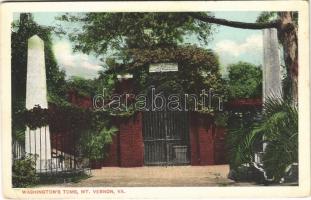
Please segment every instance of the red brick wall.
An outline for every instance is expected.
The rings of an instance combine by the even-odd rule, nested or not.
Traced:
[[[202,125],[199,129],[199,134],[200,158],[200,164],[203,165],[213,165],[214,163],[214,149],[213,130],[212,125],[202,124]],[[206,122],[204,123],[208,123],[210,122]]]
[[[190,130],[189,128],[191,151],[191,165],[207,165],[222,164],[226,163],[225,144],[225,129],[215,126],[211,117],[196,113],[190,113]],[[123,119],[115,120],[115,124],[119,129],[119,130],[113,139],[113,143],[107,147],[107,157],[102,162],[101,166],[110,166],[133,167],[144,166],[144,148],[142,132],[142,114],[139,113],[128,119]],[[78,97],[78,95],[73,92],[69,94],[69,98],[72,103],[85,108],[89,108],[93,105],[91,99],[86,97]],[[125,81],[119,85],[118,92],[125,91],[130,93],[132,88],[130,82],[131,81]],[[55,139],[52,140],[53,146],[57,146]]]
[[[142,132],[142,113],[138,113],[133,116],[127,119],[123,118],[115,119],[114,122],[115,125],[119,130],[112,143],[107,150],[108,150],[109,154],[103,162],[103,166],[112,166],[131,167],[144,166],[144,148]],[[123,94],[124,93],[133,93],[132,80],[122,80],[117,86],[115,93]]]
[[[225,143],[224,139],[226,130],[223,128],[214,126],[212,118],[208,117],[208,116],[195,113],[191,113],[190,118],[190,128],[189,132],[190,134],[191,156],[191,165],[207,165],[224,164],[226,163],[225,150]],[[138,112],[138,114],[128,119],[118,120],[119,134],[115,136],[113,143],[109,148],[109,155],[103,163],[103,166],[110,166],[133,167],[144,166],[144,147],[142,133],[142,114]]]
[[[51,145],[52,149],[55,149],[59,151],[64,152],[68,154],[73,154],[74,152],[74,143],[72,139],[74,136],[74,135],[67,131],[59,132],[52,132],[51,130]],[[44,141],[41,142],[44,143]],[[44,134],[43,132],[42,134]]]
[[[216,127],[215,134],[215,155],[215,164],[225,164],[227,163],[226,150],[225,137],[226,129],[222,127]]]
[[[92,106],[92,98],[88,96],[82,96],[77,93],[77,91],[73,90],[69,91],[68,92],[68,98],[69,102],[79,107],[84,108],[92,108],[93,104]]]
[[[195,114],[191,114],[190,117],[190,126],[189,131],[190,137],[191,155],[191,165],[200,165],[200,154],[199,137],[199,133],[198,126],[199,124],[197,120],[197,116]]]
[[[107,155],[103,161],[102,165],[105,166],[110,166],[110,167],[114,166],[118,166],[120,165],[119,150],[119,132],[117,132],[116,135],[113,136],[113,140],[111,144],[106,148],[106,151]]]
[[[143,166],[144,164],[144,148],[142,132],[142,113],[138,113],[128,119],[124,119],[120,121],[119,130],[119,131],[120,165],[122,167],[134,167]]]
[[[118,127],[119,131],[116,134],[113,139],[113,143],[107,148],[108,155],[101,164],[104,166],[109,166],[132,167],[144,166],[144,148],[142,132],[142,113],[138,113],[133,116],[127,119],[123,118],[123,119],[114,120],[114,124]]]
[[[220,155],[214,152],[218,151],[224,151],[220,148],[216,149],[215,146],[215,134],[217,129],[213,123],[211,117],[204,115],[195,113],[191,113],[190,118],[190,131],[189,129],[190,134],[191,156],[191,165],[212,165],[216,164],[216,160],[215,155],[219,156]]]

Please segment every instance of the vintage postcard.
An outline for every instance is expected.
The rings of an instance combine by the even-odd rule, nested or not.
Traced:
[[[1,84],[2,178],[4,197],[20,199],[59,198],[151,199],[226,197],[301,197],[310,195],[310,95],[309,42],[309,14],[307,1],[218,1],[142,2],[65,2],[1,3]]]

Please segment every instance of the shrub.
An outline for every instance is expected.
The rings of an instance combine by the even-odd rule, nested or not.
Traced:
[[[99,133],[85,134],[81,139],[81,147],[83,152],[92,160],[96,161],[100,160],[104,158],[106,154],[105,149],[106,145],[111,144],[112,142],[112,138],[116,132],[118,130],[114,127],[108,128],[105,127],[99,131]]]
[[[261,121],[255,124],[250,124],[247,126],[243,126],[229,133],[228,141],[229,145],[231,166],[235,169],[244,163],[252,163],[253,161],[254,150],[257,141],[266,142],[267,145],[263,155],[263,167],[269,179],[275,182],[280,182],[282,178],[286,176],[286,169],[293,164],[298,162],[298,111],[296,107],[292,105],[292,102],[284,100],[279,97],[269,98],[265,103],[263,115]]]
[[[277,182],[281,180],[286,174],[286,169],[292,164],[298,162],[298,112],[297,107],[293,106],[291,102],[278,99],[269,99],[265,104],[265,110],[262,122],[259,125],[256,131],[262,133],[264,137],[267,144],[263,157],[264,168],[268,176],[273,178]]]
[[[252,134],[254,128],[254,124],[256,120],[256,112],[251,112],[249,113],[231,113],[228,122],[229,131],[226,137],[226,143],[228,151],[228,155],[230,166],[231,168],[235,169],[243,164],[247,163],[251,163],[253,158],[254,152],[254,147],[255,141],[261,140],[261,136],[257,134]]]
[[[23,158],[19,160],[14,161],[12,168],[12,179],[13,187],[20,187],[18,188],[24,187],[28,187],[34,185],[38,183],[39,179],[38,175],[36,173],[34,156],[28,155]]]

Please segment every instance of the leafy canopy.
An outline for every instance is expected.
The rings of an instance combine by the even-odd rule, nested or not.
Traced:
[[[82,29],[75,28],[68,33],[70,39],[76,43],[75,49],[88,53],[89,52],[94,52],[100,55],[106,52],[110,48],[115,50],[122,48],[142,48],[160,46],[175,46],[183,42],[186,36],[194,35],[197,39],[205,44],[207,43],[213,30],[210,24],[195,19],[185,13],[154,13],[135,12],[119,13],[92,13],[67,14],[59,17],[60,20],[74,23],[78,23],[82,25]]]
[[[218,58],[212,51],[185,44],[186,38],[191,38],[190,41],[198,41],[207,44],[214,29],[210,24],[196,19],[185,13],[141,13],[130,12],[126,13],[79,13],[62,15],[59,19],[73,25],[78,23],[79,28],[66,31],[69,37],[75,44],[75,49],[87,53],[95,53],[99,56],[107,55],[106,63],[108,70],[100,72],[99,77],[96,81],[97,92],[102,92],[103,87],[110,89],[106,93],[111,94],[115,88],[116,78],[116,74],[130,73],[134,75],[134,86],[136,94],[142,93],[146,93],[151,85],[162,91],[169,93],[180,94],[184,93],[199,94],[202,89],[207,89],[212,88],[221,94],[223,90],[223,83],[219,71],[219,65]],[[147,69],[151,63],[162,63],[165,62],[177,62],[179,67],[179,71],[175,73],[171,72],[162,74],[150,74]],[[115,53],[111,57],[107,56],[111,52]]]
[[[119,57],[119,59],[123,59],[120,64],[113,62],[105,73],[107,78],[107,74],[117,74],[130,73],[134,75],[135,88],[137,93],[144,93],[151,86],[153,86],[169,93],[180,94],[187,93],[192,94],[196,94],[200,93],[202,89],[207,89],[212,88],[216,91],[222,91],[223,87],[223,83],[219,71],[219,63],[217,55],[212,51],[201,48],[191,45],[183,45],[185,46],[156,48],[146,48],[142,49],[136,48],[126,50],[123,57]],[[178,72],[154,73],[149,73],[149,66],[153,63],[178,63]]]
[[[230,65],[229,68],[228,84],[229,96],[230,99],[245,98],[254,98],[261,97],[262,93],[262,70],[258,67],[252,64],[244,62],[238,62],[238,63]]]
[[[179,92],[186,91],[196,92],[206,87],[221,88],[220,76],[218,66],[218,58],[212,51],[201,49],[195,46],[185,45],[186,38],[191,38],[190,41],[198,41],[204,44],[208,43],[214,29],[211,24],[196,19],[185,13],[150,12],[150,13],[127,12],[125,13],[68,13],[58,18],[60,20],[73,25],[78,23],[77,27],[66,31],[69,37],[75,44],[75,49],[87,53],[95,53],[99,56],[107,55],[106,64],[109,70],[100,72],[95,84],[110,88],[110,91],[114,89],[116,80],[116,74],[128,73],[133,73],[136,84],[135,87],[138,93],[145,91],[149,85],[153,85],[172,89]],[[160,76],[149,74],[148,69],[150,63],[158,63],[160,62],[178,62],[180,69],[178,73],[169,73],[169,78],[166,75]],[[103,88],[97,87],[97,92],[100,92]],[[108,54],[114,52],[113,56],[108,57]],[[212,13],[204,13],[210,15]]]

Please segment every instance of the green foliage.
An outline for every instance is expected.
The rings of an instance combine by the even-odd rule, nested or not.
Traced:
[[[39,128],[48,125],[51,120],[49,119],[48,110],[49,109],[41,109],[41,107],[39,106],[35,106],[33,109],[26,111],[23,113],[25,118],[24,124],[28,126],[31,130],[36,130],[34,129]]]
[[[95,79],[95,90],[97,94],[102,94],[105,96],[103,97],[108,97],[112,95],[115,90],[117,83],[117,74],[110,71],[100,71],[97,79]],[[102,90],[105,88],[105,91]]]
[[[84,152],[88,155],[91,160],[100,160],[107,156],[106,148],[107,144],[111,144],[112,142],[112,138],[117,131],[117,128],[113,127],[109,128],[109,129],[105,127],[101,129],[99,133],[94,133],[86,134],[82,137],[80,142],[83,153]]]
[[[228,83],[229,97],[230,99],[249,98],[258,98],[262,96],[262,70],[258,67],[252,64],[244,62],[238,62],[237,64],[233,64],[229,66],[229,78]]]
[[[215,120],[215,125],[219,127],[226,127],[228,122],[228,112],[219,112],[217,113],[216,113],[214,118]]]
[[[71,105],[70,101],[69,103],[68,101],[65,97],[64,99],[65,96],[60,96],[54,93],[49,93],[48,96],[48,102],[51,104],[56,105],[62,107],[67,107]],[[66,88],[66,86],[63,87]]]
[[[202,89],[206,89],[213,88],[217,92],[222,90],[223,86],[219,71],[219,64],[218,57],[210,50],[203,49],[195,46],[181,46],[177,47],[136,49],[129,49],[126,53],[128,59],[123,62],[127,64],[123,68],[119,67],[122,71],[133,73],[135,78],[136,86],[140,91],[145,91],[151,85],[152,85],[162,90],[166,90],[167,92],[181,94],[183,93],[196,94],[200,93]],[[165,63],[168,62],[176,62],[178,65],[178,72],[158,73],[150,74],[148,70],[151,63]]]
[[[249,125],[243,125],[239,128],[230,131],[227,139],[229,143],[231,163],[233,167],[237,167],[244,163],[249,163],[253,162],[254,148],[255,150],[258,141],[266,142],[267,144],[263,157],[263,165],[268,177],[272,177],[274,181],[279,182],[284,175],[287,167],[293,163],[298,161],[298,113],[297,108],[293,106],[291,102],[282,99],[278,97],[274,97],[269,99],[265,102],[263,116],[260,122],[256,123],[251,122]]]
[[[168,93],[180,94],[184,93],[199,94],[202,89],[208,89],[213,88],[215,93],[223,94],[224,88],[224,83],[220,75],[218,57],[210,50],[199,48],[195,46],[188,46],[184,45],[185,39],[190,36],[196,39],[206,46],[213,31],[211,24],[195,19],[186,13],[86,13],[70,14],[68,13],[58,18],[61,20],[70,24],[77,23],[82,24],[82,29],[78,30],[74,28],[66,31],[70,39],[75,42],[75,49],[87,53],[95,53],[100,56],[108,52],[113,54],[111,58],[106,58],[106,63],[108,70],[99,72],[99,78],[95,79],[96,92],[102,94],[103,88],[107,88],[104,96],[108,98],[115,92],[117,79],[116,74],[132,73],[134,76],[134,94],[147,94],[151,85],[156,87],[157,90]],[[148,69],[150,63],[159,63],[162,62],[178,62],[179,72],[160,74],[149,74]],[[127,116],[135,112],[133,111],[118,113],[118,115]]]
[[[232,168],[236,169],[240,166],[245,163],[251,163],[253,160],[255,142],[259,140],[261,136],[253,131],[254,125],[254,113],[245,113],[239,114],[231,115],[229,121],[229,129],[228,133],[226,137],[226,144],[229,151],[229,162]]]
[[[263,23],[269,22],[276,19],[278,15],[277,12],[273,11],[272,12],[264,11],[262,12],[261,12],[259,16],[257,18],[256,22]]]
[[[219,70],[219,65],[218,58],[213,51],[194,46],[186,45],[188,46],[169,47],[161,48],[127,49],[118,57],[119,63],[115,62],[110,62],[114,65],[108,67],[109,69],[101,74],[98,80],[104,79],[107,77],[111,77],[111,86],[115,86],[116,81],[115,74],[123,74],[128,73],[133,74],[134,94],[151,95],[151,85],[155,89],[157,93],[162,92],[164,96],[174,94],[180,96],[180,102],[184,102],[183,100],[184,94],[194,94],[198,96],[202,93],[202,90],[208,91],[209,89],[213,89],[213,94],[217,94],[223,97],[225,89],[224,85],[224,81],[221,77]],[[149,66],[153,63],[178,63],[178,72],[154,73],[149,73]],[[114,92],[106,91],[106,94],[110,95]],[[116,88],[110,87],[112,91]],[[122,113],[122,115],[127,115],[126,113]],[[194,99],[189,98],[190,101]],[[106,83],[105,85],[110,85]]]
[[[93,12],[91,13],[67,14],[58,18],[60,20],[72,23],[78,23],[82,24],[82,30],[74,29],[68,33],[70,39],[76,43],[75,49],[85,52],[94,52],[100,55],[106,52],[110,48],[116,50],[116,49],[131,48],[146,48],[164,46],[175,46],[179,43],[183,43],[185,35],[193,35],[200,41],[206,44],[212,31],[212,28],[210,24],[194,19],[185,13],[168,13],[162,12],[158,13],[152,12],[146,13],[142,12],[110,13],[105,13]]]
[[[96,112],[91,110],[73,106],[60,106],[54,107],[47,109],[43,109],[39,106],[35,106],[33,109],[27,110],[23,112],[19,113],[22,122],[24,126],[28,126],[30,129],[34,129],[42,127],[48,125],[50,125],[53,130],[58,131],[66,131],[70,130],[76,132],[82,132],[87,130],[91,130],[99,132],[99,129],[103,128],[105,124],[109,122],[110,114],[109,112],[101,111]]]
[[[269,22],[273,20],[277,20],[280,16],[280,13],[282,12],[269,11],[271,12],[263,11],[257,18],[256,22],[263,23]],[[293,21],[297,26],[298,24],[298,12],[291,12],[292,17]]]
[[[25,158],[18,160],[17,160],[13,162],[12,171],[12,179],[13,187],[23,188],[24,187],[29,187],[34,185],[38,183],[39,179],[38,175],[36,174],[35,165],[35,161],[33,156],[29,155],[28,154]]]
[[[111,125],[111,120],[110,122],[111,117],[109,112],[97,111],[92,111],[92,113],[90,123],[90,127],[85,131],[83,133],[80,138],[79,144],[81,149],[83,153],[89,157],[89,159],[94,160],[99,160],[104,158],[107,154],[107,148],[106,150],[107,145],[112,143],[112,138],[118,130],[117,128]]]
[[[54,108],[44,109],[37,105],[32,109],[23,111],[18,113],[18,117],[21,119],[20,122],[24,127],[27,126],[33,130],[45,126],[50,125],[52,129],[57,131],[76,130],[82,130],[87,129],[90,125],[91,114],[89,110],[84,109],[76,107],[68,106],[58,106]]]
[[[83,77],[79,77],[73,76],[75,77],[71,77],[67,82],[66,87],[67,90],[73,90],[77,92],[80,96],[89,96],[87,97],[93,96],[95,95],[96,87],[96,81],[82,78]]]
[[[264,135],[264,140],[268,142],[263,159],[264,167],[269,177],[273,177],[275,181],[279,181],[285,175],[285,171],[288,166],[295,162],[298,162],[298,112],[297,108],[293,106],[291,102],[285,101],[279,98],[270,98],[265,104],[265,109],[263,119],[262,121],[254,131]]]

